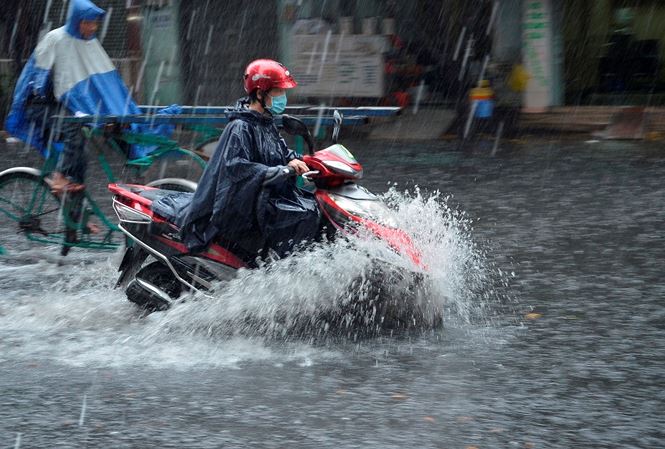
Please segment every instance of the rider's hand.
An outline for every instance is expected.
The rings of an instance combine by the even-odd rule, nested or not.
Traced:
[[[292,159],[288,164],[288,166],[292,167],[295,171],[297,175],[300,175],[309,171],[309,167],[302,161],[298,159]]]

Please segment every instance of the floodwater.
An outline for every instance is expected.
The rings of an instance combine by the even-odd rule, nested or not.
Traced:
[[[386,194],[398,209],[400,224],[417,236],[434,279],[427,295],[444,310],[443,327],[360,338],[353,330],[334,335],[293,333],[277,324],[268,330],[244,327],[228,317],[254,315],[269,321],[282,306],[297,314],[313,314],[339,294],[340,287],[362,267],[363,253],[343,246],[313,250],[296,262],[244,273],[213,300],[188,301],[167,312],[141,317],[113,286],[119,254],[87,253],[75,249],[61,265],[55,249],[38,248],[12,253],[13,235],[3,234],[2,242],[10,252],[0,260],[0,443],[1,447],[239,447],[628,448],[665,446],[665,287],[662,280],[665,245],[663,241],[665,157],[661,146],[626,142],[598,143],[536,140],[506,144],[492,157],[492,144],[476,143],[471,151],[459,152],[446,142],[401,145],[393,142],[357,142],[347,146],[365,166],[365,187]]]

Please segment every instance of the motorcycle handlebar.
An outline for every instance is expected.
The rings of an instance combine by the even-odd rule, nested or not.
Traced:
[[[278,166],[276,167],[270,167],[266,173],[263,183],[264,187],[276,184],[290,177],[295,176],[296,173],[294,168],[289,166]]]
[[[301,175],[304,180],[311,182],[312,180],[310,177],[310,176],[317,175],[321,172],[318,170],[313,170],[306,172]]]
[[[276,184],[286,179],[291,177],[296,176],[296,172],[294,168],[289,166],[280,166],[276,167],[270,167],[265,176],[263,183],[264,187]],[[300,175],[307,181],[311,181],[310,176],[317,175],[320,173],[318,170],[311,170]]]

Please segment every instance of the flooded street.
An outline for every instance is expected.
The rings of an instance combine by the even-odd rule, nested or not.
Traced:
[[[0,242],[9,252],[0,259],[0,435],[1,447],[239,447],[626,448],[656,448],[665,442],[665,313],[663,299],[665,160],[662,145],[626,142],[592,143],[538,140],[506,144],[492,157],[492,143],[479,142],[467,151],[454,151],[454,143],[349,142],[347,146],[365,168],[364,187],[392,198],[405,227],[418,234],[437,284],[429,293],[444,309],[443,327],[361,339],[354,331],[332,336],[256,332],[218,325],[239,307],[267,318],[275,306],[287,302],[304,315],[324,306],[339,285],[354,275],[360,256],[347,248],[320,248],[295,264],[243,273],[216,301],[188,301],[168,311],[142,318],[121,290],[113,290],[120,254],[88,253],[76,248],[60,266],[57,248],[34,247],[24,251],[12,251],[17,237],[3,230]]]

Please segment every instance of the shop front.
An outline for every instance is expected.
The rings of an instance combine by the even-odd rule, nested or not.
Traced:
[[[472,1],[415,0],[411,2],[370,0],[360,2],[353,0],[281,0],[279,5],[280,15],[280,56],[289,65],[300,84],[296,94],[306,98],[342,102],[357,102],[404,106],[414,102],[444,104],[454,102],[467,86],[468,80],[476,76],[486,55],[490,52],[494,29],[490,23],[497,12],[493,7],[493,2],[484,0]]]
[[[600,0],[593,2],[582,2],[566,0],[565,36],[566,70],[566,102],[572,104],[615,105],[665,105],[665,74],[662,69],[665,58],[665,29],[662,25],[665,21],[665,0]]]

